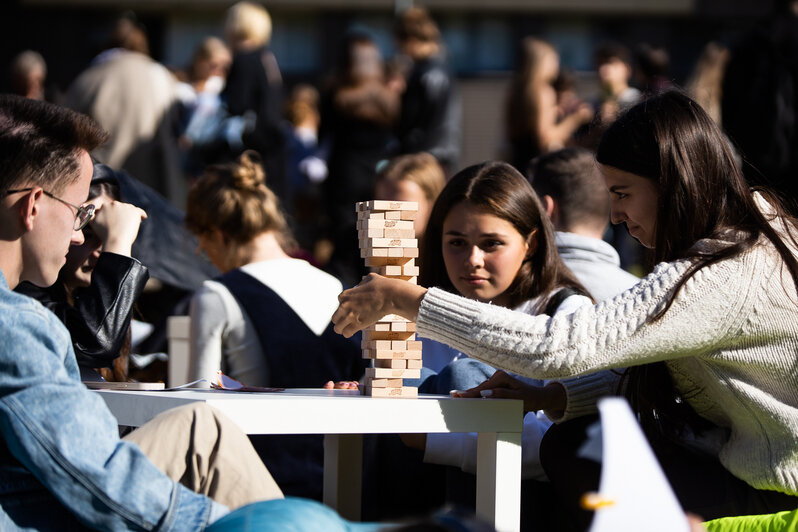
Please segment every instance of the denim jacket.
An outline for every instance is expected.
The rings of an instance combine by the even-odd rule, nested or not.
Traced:
[[[84,525],[98,530],[141,530],[188,531],[203,530],[218,507],[216,503],[172,481],[152,464],[136,445],[119,439],[116,421],[99,395],[90,391],[80,382],[78,368],[68,331],[56,317],[35,300],[11,291],[0,272],[0,453],[0,496],[6,501],[23,501],[31,492],[31,485],[45,488]],[[0,509],[0,524],[16,521],[14,516],[4,503]],[[62,529],[55,517],[50,530]],[[39,510],[43,515],[53,510],[45,507]],[[20,473],[29,477],[20,482]],[[26,526],[24,522],[16,522],[15,526]]]

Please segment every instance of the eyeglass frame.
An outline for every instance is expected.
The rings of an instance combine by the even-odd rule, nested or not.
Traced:
[[[42,192],[47,196],[69,206],[77,211],[75,217],[75,222],[73,225],[73,231],[79,231],[86,227],[93,217],[96,210],[96,206],[90,203],[82,206],[78,206],[66,201],[43,189]],[[10,189],[5,192],[5,195],[22,192],[27,192],[33,190],[35,187],[25,187],[27,188],[15,189]]]

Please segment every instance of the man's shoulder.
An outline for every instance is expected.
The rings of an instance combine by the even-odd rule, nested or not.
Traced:
[[[46,327],[61,326],[61,323],[54,314],[33,297],[12,291],[4,287],[0,292],[0,326],[16,324],[27,321],[33,323],[38,323],[42,326]]]

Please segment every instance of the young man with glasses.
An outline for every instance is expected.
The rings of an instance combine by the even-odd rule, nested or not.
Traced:
[[[160,470],[168,470],[170,476],[233,507],[259,499],[278,498],[282,495],[242,432],[207,407],[175,409],[132,433],[129,441],[119,440],[116,421],[100,397],[81,384],[69,334],[56,316],[32,299],[11,291],[19,282],[27,280],[44,287],[55,283],[70,245],[83,243],[82,229],[91,218],[94,207],[85,204],[94,167],[88,152],[102,143],[107,136],[91,119],[54,105],[10,96],[0,96],[0,530],[27,528],[47,530],[100,529],[199,530],[229,512],[228,508],[175,482]],[[133,441],[159,456],[159,470]],[[198,466],[195,472],[186,464]]]

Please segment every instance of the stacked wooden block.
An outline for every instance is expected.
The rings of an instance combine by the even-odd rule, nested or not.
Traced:
[[[417,202],[402,202],[374,200],[357,203],[358,229],[361,256],[372,271],[386,277],[404,280],[417,284],[418,268],[415,260],[418,256],[418,246],[413,226],[418,207]],[[396,315],[388,315],[364,331],[362,343],[363,357],[373,360],[373,367],[366,370],[364,394],[376,397],[417,397],[417,388],[403,386],[403,378],[419,378],[422,361],[421,342],[415,338],[416,324]]]

